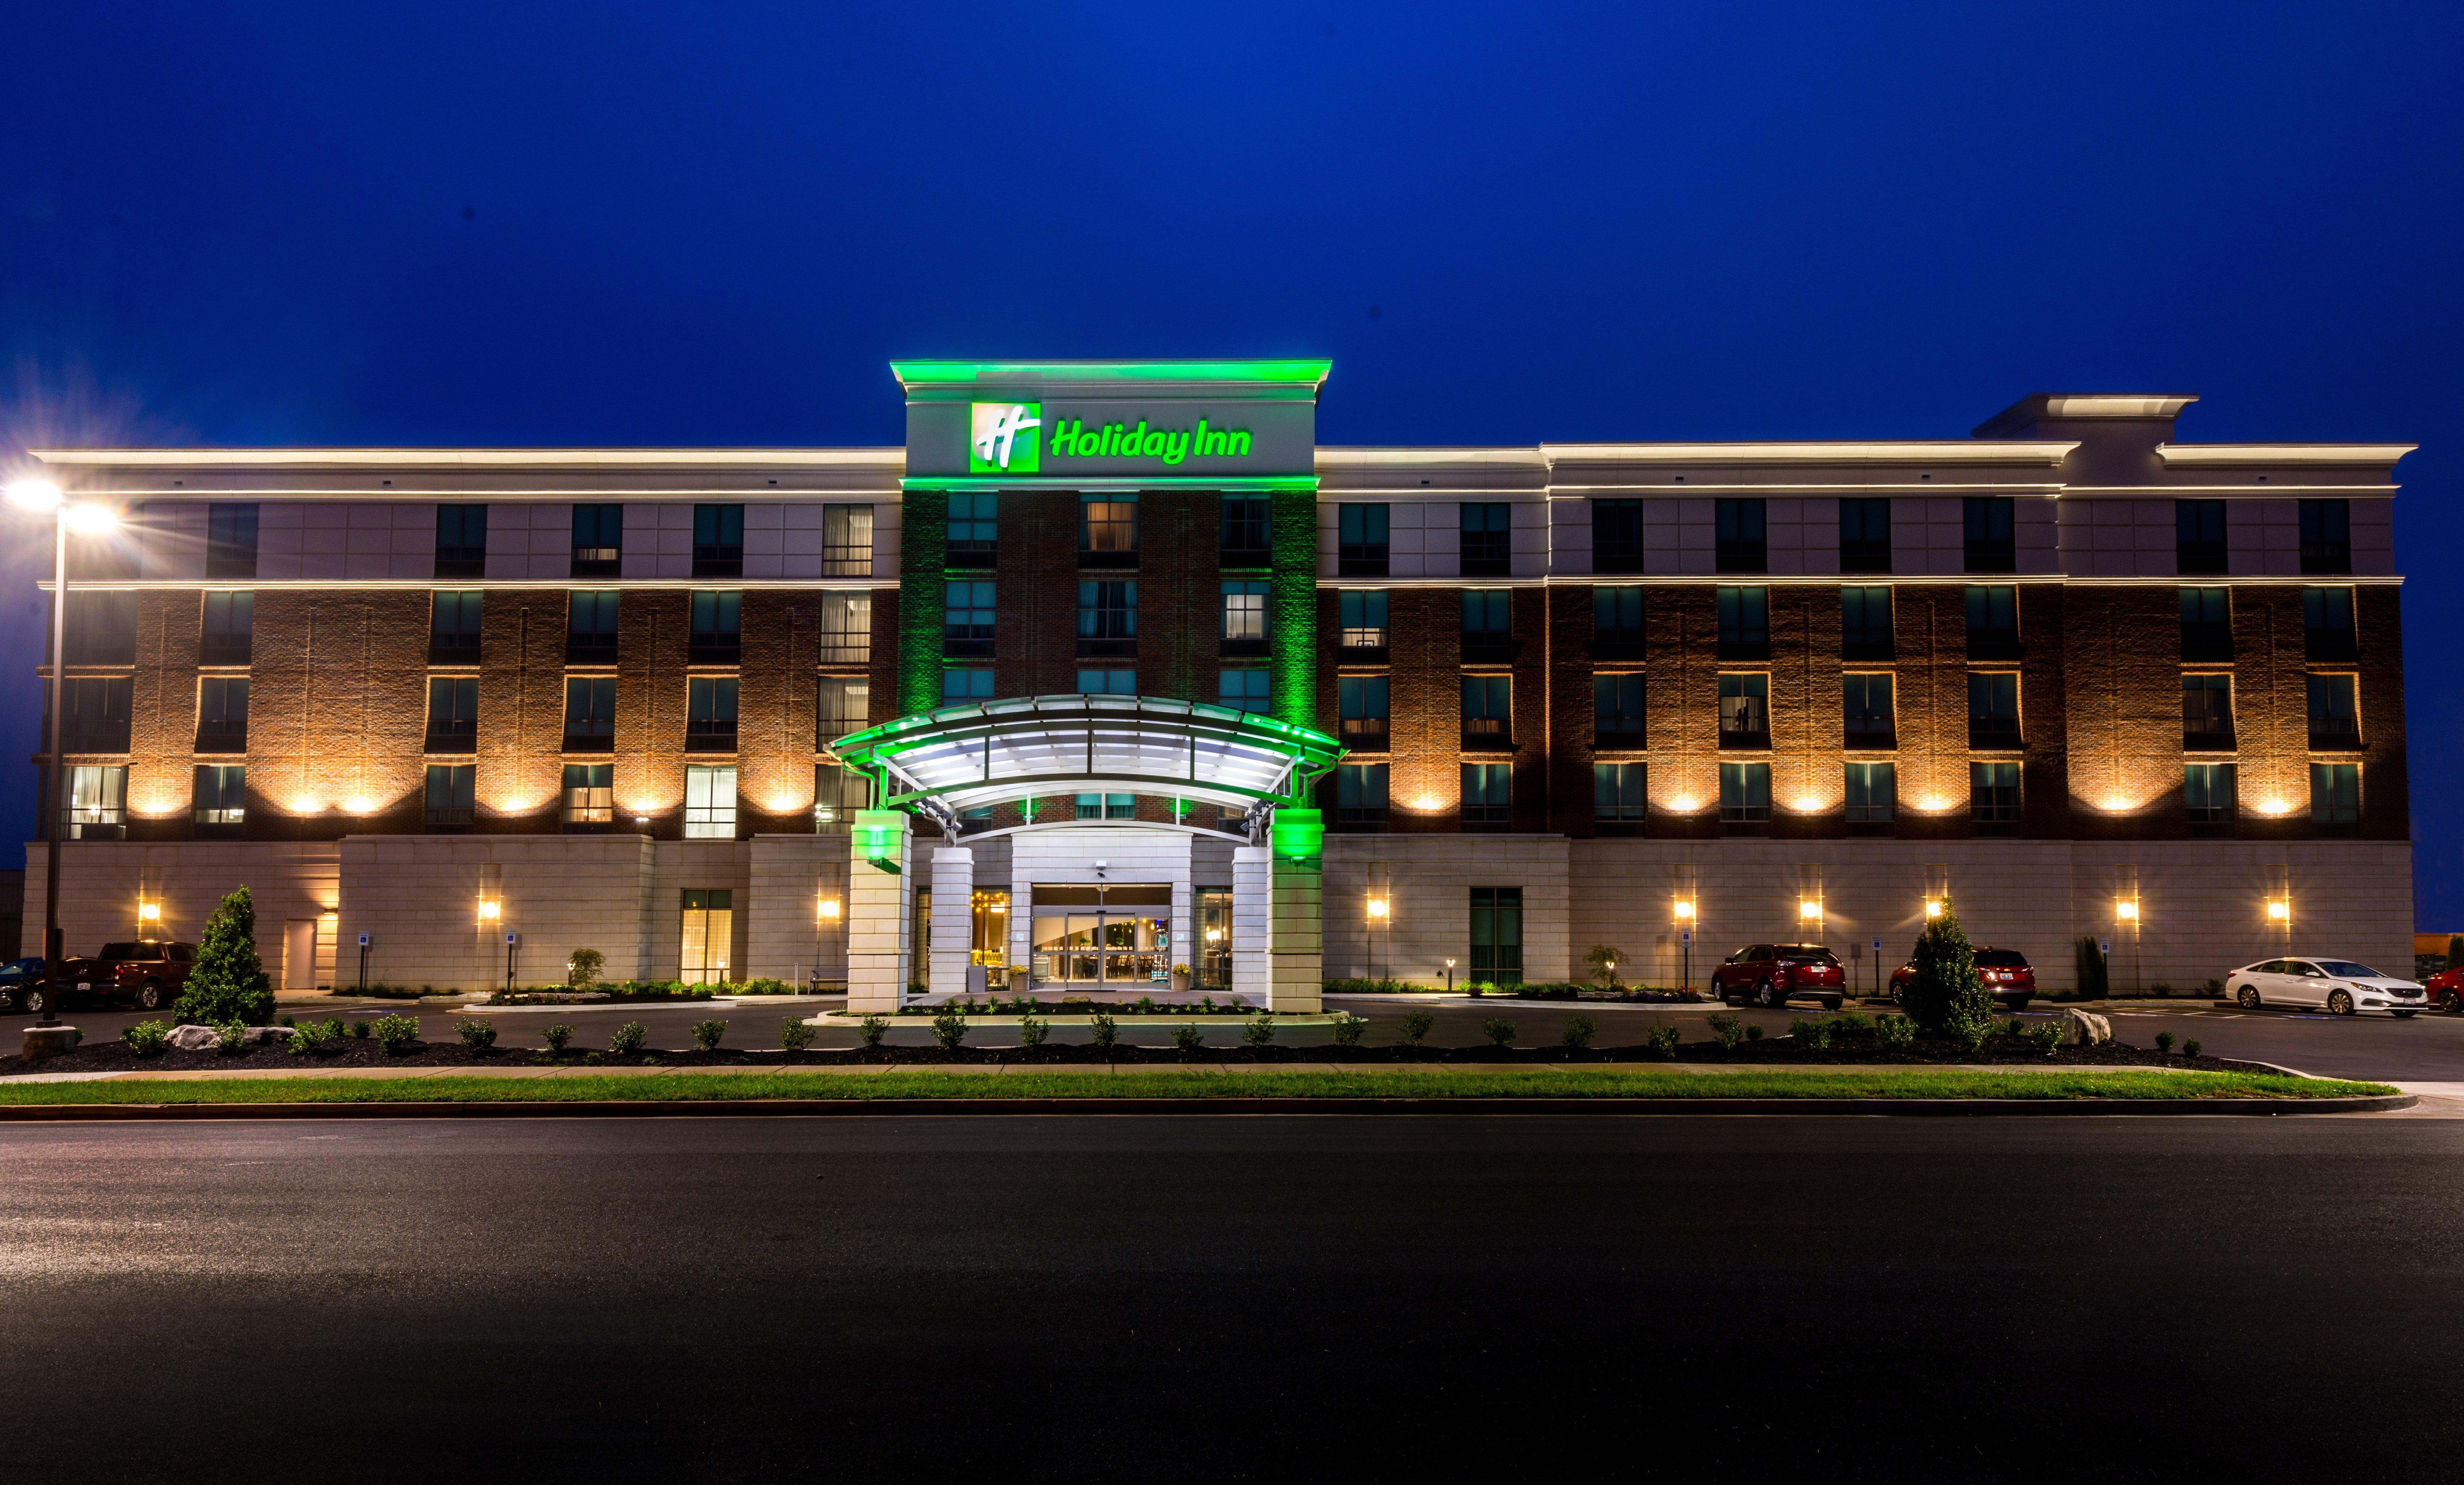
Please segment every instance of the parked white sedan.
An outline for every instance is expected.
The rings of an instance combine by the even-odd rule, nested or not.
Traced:
[[[2356,1015],[2363,1011],[2382,1011],[2403,1019],[2416,1015],[2428,1002],[2421,984],[2383,974],[2368,966],[2347,960],[2328,958],[2291,958],[2266,961],[2232,971],[2227,979],[2227,992],[2243,1009],[2255,1010],[2264,1005],[2320,1007],[2337,1015]]]

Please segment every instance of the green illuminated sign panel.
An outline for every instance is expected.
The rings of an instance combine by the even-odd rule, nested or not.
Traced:
[[[969,473],[1036,473],[1040,467],[1041,404],[1035,403],[974,403],[970,404]]]
[[[1081,419],[1058,420],[1052,431],[1051,449],[1056,457],[1095,458],[1158,457],[1165,466],[1177,466],[1192,454],[1203,458],[1247,458],[1251,450],[1251,432],[1209,427],[1207,419],[1200,416],[1194,428],[1170,429],[1151,428],[1143,418],[1133,425],[1114,423],[1089,429]]]

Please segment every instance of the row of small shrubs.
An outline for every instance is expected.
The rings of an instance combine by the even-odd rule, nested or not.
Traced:
[[[944,1015],[1016,1015],[1032,1018],[1042,1012],[1054,1009],[1063,1014],[1103,1014],[1135,1015],[1248,1015],[1256,1014],[1256,1008],[1235,998],[1219,1002],[1209,994],[1196,1002],[1156,1001],[1149,995],[1133,1002],[1098,1002],[1086,998],[1066,998],[1053,1007],[1025,994],[1007,997],[990,996],[980,1003],[972,997],[956,998],[934,1005],[912,1005],[899,1008],[897,1015],[937,1019]]]
[[[288,1050],[294,1056],[315,1056],[342,1038],[375,1039],[388,1055],[400,1055],[418,1039],[417,1017],[394,1015],[346,1024],[339,1018],[292,1025]],[[145,1059],[160,1056],[166,1049],[171,1027],[161,1019],[137,1022],[122,1031],[121,1039],[133,1056]],[[457,1020],[455,1029],[463,1045],[476,1054],[492,1050],[499,1030],[493,1021],[476,1017]],[[639,1022],[627,1022],[611,1036],[610,1052],[627,1056],[642,1052],[648,1032]],[[813,1028],[795,1016],[783,1020],[779,1042],[782,1050],[793,1052],[804,1050],[813,1039]],[[730,1023],[712,1018],[691,1028],[696,1046],[705,1053],[717,1050]],[[243,1050],[249,1027],[241,1021],[214,1023],[218,1048],[229,1054]],[[575,1028],[559,1022],[541,1030],[551,1054],[564,1052]],[[878,1045],[879,1033],[869,1016],[866,1027],[867,1045]]]

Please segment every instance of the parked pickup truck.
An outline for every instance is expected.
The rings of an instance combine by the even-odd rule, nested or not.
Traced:
[[[100,953],[91,957],[70,957],[53,977],[64,1004],[72,1000],[95,999],[129,1003],[139,1010],[151,1011],[166,1006],[178,997],[193,966],[196,948],[188,943],[144,939],[105,943]],[[42,1011],[38,992],[30,996],[29,1010]]]

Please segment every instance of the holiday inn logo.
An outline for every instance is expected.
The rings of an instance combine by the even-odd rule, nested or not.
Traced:
[[[971,403],[969,473],[1036,473],[1040,468],[1038,430],[1042,427],[1041,404]]]
[[[1040,403],[971,403],[968,463],[969,474],[1038,474],[1045,452],[1055,459],[1153,459],[1167,467],[1177,467],[1187,459],[1248,459],[1252,453],[1251,430],[1213,427],[1206,417],[1199,417],[1193,427],[1168,428],[1151,427],[1145,419],[1089,426],[1084,420],[1057,416],[1046,425]]]

